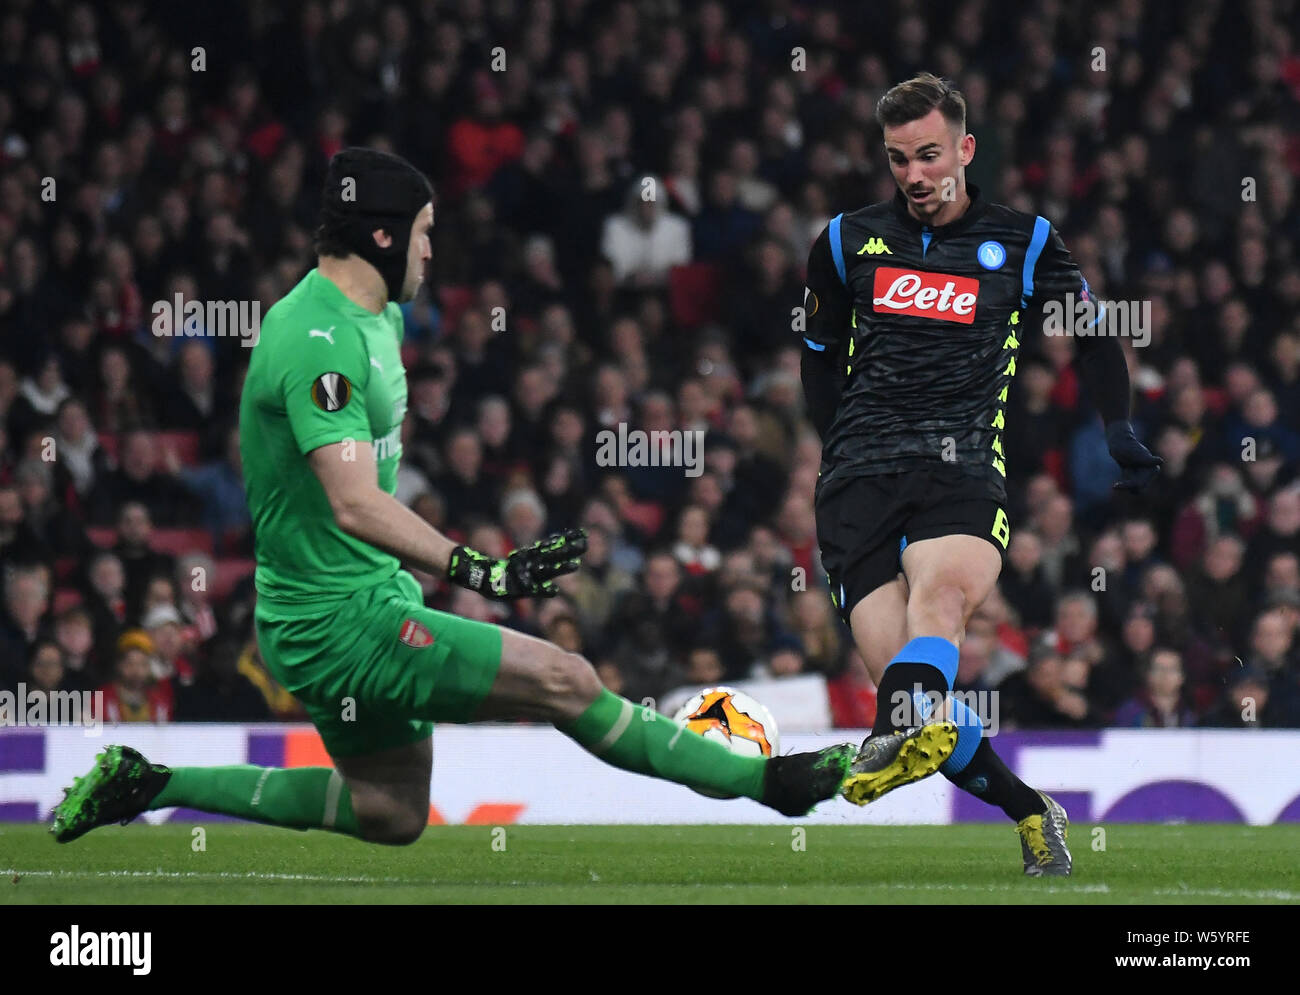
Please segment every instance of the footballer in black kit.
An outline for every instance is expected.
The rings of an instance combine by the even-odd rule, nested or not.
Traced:
[[[829,389],[809,391],[810,414],[823,439],[823,465],[818,490],[818,523],[825,567],[845,592],[834,591],[842,612],[898,573],[899,543],[957,533],[988,537],[1004,555],[1010,532],[1006,513],[1004,430],[1008,393],[1022,339],[1045,299],[1089,300],[1090,289],[1050,221],[984,201],[975,185],[967,185],[971,205],[958,220],[933,228],[910,216],[901,191],[893,200],[836,217],[816,241],[808,263],[805,347],[828,357],[805,362],[805,383],[825,382]],[[1116,338],[1080,337],[1083,358],[1097,373],[1090,379],[1107,423],[1127,417],[1129,375]],[[863,516],[865,502],[874,514]]]
[[[1092,302],[1092,292],[1050,220],[988,202],[963,176],[976,144],[965,130],[965,104],[958,90],[928,73],[891,88],[876,108],[898,190],[893,199],[836,216],[816,240],[809,257],[805,290],[802,369],[807,410],[824,444],[816,497],[818,538],[832,596],[878,686],[878,712],[873,734],[863,745],[860,784],[846,783],[845,796],[863,804],[899,785],[940,770],[959,786],[1002,808],[1018,823],[1027,874],[1069,874],[1065,813],[1053,800],[1023,784],[999,761],[973,712],[947,696],[956,672],[957,650],[967,620],[995,585],[1009,543],[1004,436],[1008,392],[1024,340],[1041,327],[1044,302]],[[1076,338],[1080,374],[1106,425],[1111,453],[1124,471],[1118,486],[1138,490],[1157,472],[1160,461],[1138,441],[1129,423],[1130,389],[1126,361],[1117,337],[1099,334]],[[958,729],[954,748],[921,734],[938,703]]]

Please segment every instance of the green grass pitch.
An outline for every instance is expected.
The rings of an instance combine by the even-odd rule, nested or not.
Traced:
[[[932,827],[806,827],[800,848],[796,822],[786,826],[559,826],[433,827],[411,848],[379,847],[321,832],[304,833],[225,821],[206,825],[206,851],[194,852],[192,825],[108,827],[68,845],[55,845],[43,826],[0,823],[0,904],[246,903],[826,903],[1300,904],[1300,826],[1105,826],[1105,850],[1094,850],[1092,827],[1077,826],[1071,834],[1076,873],[1069,879],[1024,879],[1018,840],[1011,825]]]

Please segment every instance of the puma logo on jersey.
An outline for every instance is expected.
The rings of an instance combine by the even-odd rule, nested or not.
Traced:
[[[326,339],[331,345],[335,344],[331,334],[336,326],[331,326],[328,330],[324,331],[313,329],[309,331],[309,338],[321,337]]]
[[[383,368],[379,361],[376,358],[372,357],[370,359],[370,364],[380,371],[381,375],[383,372]]]
[[[880,237],[870,237],[858,252],[857,255],[861,255],[866,254],[871,255],[892,254],[892,252]]]

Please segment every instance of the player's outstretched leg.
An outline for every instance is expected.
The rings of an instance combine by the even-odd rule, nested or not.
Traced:
[[[502,630],[501,664],[493,688],[476,717],[481,720],[543,718],[595,756],[616,767],[730,797],[746,796],[788,816],[803,816],[818,802],[836,797],[856,750],[848,743],[809,753],[770,758],[743,757],[684,728],[653,709],[633,703],[605,689],[587,660],[542,640],[509,630]]]
[[[94,767],[65,791],[65,797],[54,810],[51,832],[59,843],[71,842],[94,828],[115,823],[126,824],[145,811],[180,805],[295,829],[321,828],[360,836],[349,793],[339,774],[328,768],[267,768],[248,765],[170,769],[150,762],[132,747],[111,745],[98,755]]]

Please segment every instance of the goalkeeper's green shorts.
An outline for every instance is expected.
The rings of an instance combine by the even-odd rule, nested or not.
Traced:
[[[408,572],[400,570],[390,579],[339,602],[328,614],[305,617],[277,613],[273,605],[260,598],[254,616],[261,654],[272,676],[301,701],[332,757],[358,756],[406,745],[430,737],[435,720],[456,723],[471,721],[493,685],[501,663],[502,637],[499,627],[425,608],[419,585]]]

